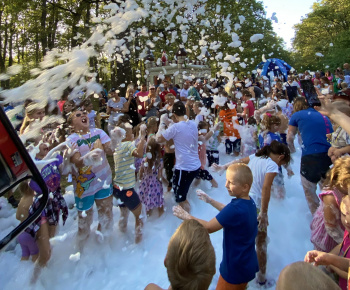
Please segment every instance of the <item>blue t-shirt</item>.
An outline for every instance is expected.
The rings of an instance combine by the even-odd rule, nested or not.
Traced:
[[[289,125],[294,126],[298,128],[301,134],[302,142],[302,156],[314,154],[327,152],[331,145],[327,140],[327,136],[325,135],[332,133],[333,131],[332,125],[328,117],[324,116],[312,108],[304,109],[293,114],[290,120]]]
[[[233,284],[239,284],[248,282],[254,279],[255,275],[259,270],[258,262],[255,247],[255,240],[258,231],[257,226],[257,210],[253,199],[247,200],[234,198],[229,204],[224,207],[216,217],[216,218],[223,228],[223,258],[220,267],[220,274],[226,282]]]
[[[275,140],[281,143],[281,138],[279,133],[273,133],[269,131],[268,132],[264,132],[260,134],[259,134],[258,138],[260,146],[260,148],[262,148],[267,145],[270,145],[273,140]]]

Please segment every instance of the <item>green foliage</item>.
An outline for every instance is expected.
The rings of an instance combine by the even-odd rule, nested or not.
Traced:
[[[346,62],[348,62],[350,57],[350,24],[349,20],[350,10],[350,1],[346,0],[323,0],[313,4],[313,11],[307,15],[300,24],[295,26],[296,34],[293,44],[294,50],[293,57],[297,69],[310,69],[314,70],[319,69],[325,69],[327,65],[332,70]],[[324,57],[316,56],[316,53],[322,53]]]
[[[184,8],[178,9],[177,1],[144,1],[138,0],[136,4],[150,12],[148,17],[132,24],[123,34],[115,36],[116,39],[126,39],[125,46],[130,53],[125,54],[125,49],[117,48],[114,55],[106,55],[101,46],[96,45],[95,49],[99,52],[99,56],[89,61],[93,71],[98,72],[99,81],[111,87],[130,81],[136,82],[138,73],[143,77],[138,80],[142,81],[145,73],[143,60],[147,52],[151,48],[157,61],[164,49],[168,55],[168,60],[173,60],[179,47],[183,45],[188,52],[189,60],[201,60],[206,59],[211,67],[213,75],[220,70],[232,72],[239,76],[249,74],[262,59],[263,54],[266,58],[273,57],[284,58],[287,62],[290,58],[288,51],[283,49],[283,40],[273,32],[271,21],[267,19],[262,2],[254,0],[216,0],[198,1],[192,8],[189,3],[188,10]],[[93,18],[97,16],[104,19],[110,16],[108,11],[102,9],[105,2],[110,5],[111,1],[69,0],[48,0],[14,1],[6,0],[0,12],[0,36],[3,43],[6,37],[7,43],[0,47],[0,57],[4,62],[0,67],[0,73],[6,72],[6,68],[11,64],[9,50],[11,50],[13,64],[19,63],[23,65],[24,69],[22,73],[11,78],[9,82],[2,82],[1,86],[6,88],[18,86],[23,82],[33,77],[30,73],[31,69],[38,67],[48,51],[54,49],[60,51],[69,50],[76,46],[81,45],[90,35],[95,26]],[[263,34],[264,38],[254,43],[250,43],[250,37],[255,34]],[[166,10],[169,16],[156,23],[155,16]],[[242,43],[241,47],[230,45],[236,33]],[[239,57],[238,62],[231,62],[223,59],[228,55]],[[105,31],[110,30],[110,24],[105,24]],[[13,45],[11,49],[9,45],[11,41]],[[239,19],[243,15],[245,20]],[[12,21],[13,25],[8,25]],[[210,54],[209,58],[206,52]]]

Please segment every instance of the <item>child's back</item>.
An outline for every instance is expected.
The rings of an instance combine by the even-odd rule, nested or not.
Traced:
[[[255,240],[258,231],[257,226],[257,212],[255,202],[251,199],[248,200],[244,199],[236,198],[223,208],[216,217],[217,221],[224,227],[223,236],[223,259],[220,268],[220,273],[226,282],[233,284],[240,284],[254,279],[256,272],[259,270],[257,256],[255,249]]]

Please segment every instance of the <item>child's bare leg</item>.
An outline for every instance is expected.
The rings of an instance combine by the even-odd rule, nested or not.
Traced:
[[[265,231],[258,231],[257,237],[256,240],[256,245],[257,255],[259,266],[259,271],[257,275],[258,282],[262,282],[261,283],[265,282],[266,278],[266,274],[267,254],[267,244],[266,240],[267,236],[267,232]]]
[[[141,218],[140,217],[142,210],[142,204],[140,204],[136,209],[132,211],[135,217],[135,242],[136,244],[140,242],[141,242],[142,238],[142,234],[143,222]]]
[[[83,213],[82,211],[78,211],[78,226],[77,243],[79,251],[81,252],[86,241],[89,236],[90,232],[90,227],[92,223],[93,219],[93,210],[92,208],[87,211],[85,211],[86,216],[83,217]]]
[[[127,207],[120,207],[120,214],[119,227],[120,231],[125,233],[126,231],[128,219],[129,213],[130,212]]]
[[[45,267],[50,258],[51,254],[51,249],[49,239],[49,226],[47,222],[41,225],[36,235],[37,239],[37,243],[39,250],[38,258],[36,261],[34,269],[33,276],[30,283],[34,284],[37,280],[41,270],[41,268]]]
[[[113,214],[112,210],[113,206],[113,195],[103,199],[97,200],[95,200],[98,212],[98,220],[99,218],[98,231],[99,231],[105,235],[109,235],[112,231],[113,225]]]
[[[301,181],[304,191],[307,202],[311,213],[314,214],[319,205],[319,200],[316,193],[317,188],[317,184],[309,181],[304,177],[301,174]]]
[[[217,188],[218,186],[218,184],[216,180],[214,179],[210,180],[211,183],[213,188]]]
[[[52,225],[49,225],[49,237],[52,238],[55,236],[57,227]]]
[[[32,262],[36,262],[37,258],[38,258],[39,254],[35,254],[37,255],[33,255],[31,256]]]
[[[179,203],[179,204],[185,211],[190,212],[191,208],[191,207],[188,201],[186,200],[184,201]]]
[[[162,206],[158,208],[158,216],[160,217],[164,212],[164,206]]]

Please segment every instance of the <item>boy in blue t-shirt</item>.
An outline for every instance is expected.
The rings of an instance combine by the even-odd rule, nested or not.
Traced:
[[[256,274],[259,270],[258,262],[255,247],[255,239],[257,235],[257,210],[254,201],[249,197],[249,193],[253,179],[252,173],[247,165],[241,163],[231,164],[226,173],[226,187],[230,196],[236,197],[226,206],[214,200],[200,190],[196,190],[199,198],[208,203],[220,211],[218,215],[208,222],[194,217],[179,206],[173,208],[174,215],[184,220],[190,219],[194,219],[198,221],[207,229],[209,233],[215,232],[223,228],[223,258],[220,267],[220,276],[216,289],[229,289],[234,286],[237,289],[245,289],[248,282],[254,279]]]

